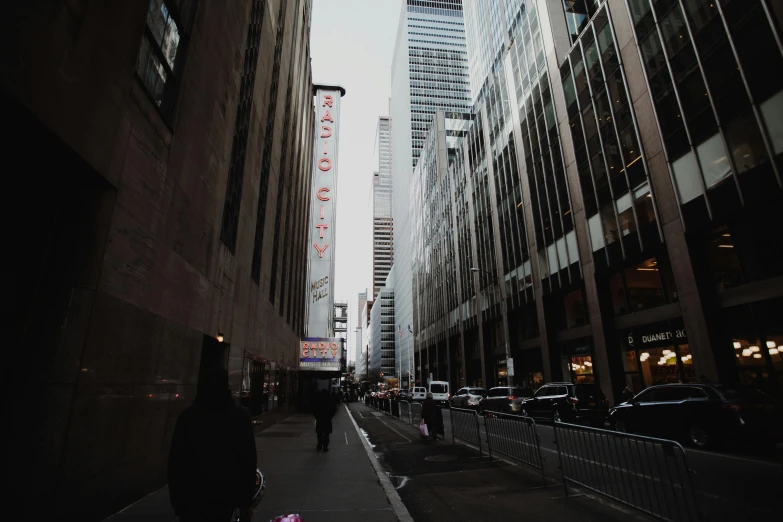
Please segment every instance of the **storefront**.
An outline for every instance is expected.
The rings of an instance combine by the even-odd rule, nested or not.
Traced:
[[[496,359],[495,369],[496,377],[496,386],[508,386],[508,381],[507,360],[505,356],[498,356]]]
[[[245,352],[242,375],[242,385],[240,393],[240,404],[249,410],[252,416],[265,414],[286,406],[290,391],[289,387],[294,381],[295,372],[291,369],[250,352]]]
[[[619,332],[625,375],[625,385],[636,394],[647,386],[660,384],[693,382],[697,381],[688,344],[687,333],[681,320],[677,319],[643,326]]]
[[[584,338],[563,342],[558,343],[560,351],[561,369],[564,380],[577,384],[586,384],[596,382],[593,363],[592,342],[592,338]]]
[[[724,343],[718,348],[724,353],[733,352],[736,365],[737,380],[740,384],[759,388],[767,393],[783,398],[783,341],[783,299],[775,299],[723,309],[722,326],[725,332]]]

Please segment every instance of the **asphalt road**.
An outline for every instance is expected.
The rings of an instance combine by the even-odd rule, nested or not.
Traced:
[[[777,495],[783,484],[783,466],[772,457],[764,459],[685,448],[685,455],[654,444],[639,444],[592,432],[586,437],[583,432],[578,436],[567,436],[563,441],[565,461],[563,467],[583,484],[594,487],[618,499],[626,499],[650,511],[666,516],[675,509],[688,512],[692,508],[682,490],[692,487],[696,489],[698,506],[708,517],[709,521],[734,521],[758,517],[762,520],[777,518],[781,512]],[[554,430],[551,425],[537,424],[536,429],[539,437],[544,470],[547,477],[560,481],[561,475]],[[532,439],[529,434],[500,429],[495,425],[493,433],[502,445],[506,434],[517,440],[524,438]],[[485,418],[479,416],[482,446],[485,450],[487,437]],[[676,472],[690,467],[693,472],[692,481]],[[451,425],[450,412],[444,409],[444,422]],[[521,454],[531,460],[530,452]]]
[[[540,474],[533,473],[523,467],[496,460],[490,461],[485,452],[481,458],[476,450],[461,444],[453,445],[447,417],[445,440],[438,442],[422,441],[416,427],[357,403],[351,403],[349,408],[357,424],[371,445],[375,454],[391,479],[415,522],[480,522],[500,520],[534,520],[538,522],[570,522],[575,520],[591,522],[650,522],[649,518],[626,509],[620,509],[586,496],[563,498],[563,488],[550,480],[544,489]]]

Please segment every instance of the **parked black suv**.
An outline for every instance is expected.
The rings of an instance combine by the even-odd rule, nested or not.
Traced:
[[[585,422],[597,427],[604,427],[608,414],[608,401],[597,384],[576,384],[565,382],[548,383],[537,390],[532,398],[525,400],[521,405],[521,414],[536,418],[569,423]]]
[[[614,430],[680,440],[700,448],[709,448],[723,443],[749,441],[757,445],[770,445],[783,440],[783,409],[773,398],[754,388],[747,387],[697,384],[668,384],[648,387],[629,401],[615,406],[610,415],[610,422]]]

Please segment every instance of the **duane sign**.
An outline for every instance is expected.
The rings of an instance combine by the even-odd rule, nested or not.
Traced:
[[[329,338],[333,336],[333,308],[334,298],[333,291],[334,275],[335,225],[336,210],[335,203],[337,179],[340,109],[340,100],[346,91],[340,86],[315,85],[316,137],[314,148],[310,219],[309,243],[308,322],[307,336]]]
[[[299,369],[309,371],[343,371],[345,367],[345,362],[344,357],[345,351],[344,347],[345,339],[333,337],[328,338],[308,337],[300,339],[299,354]]]

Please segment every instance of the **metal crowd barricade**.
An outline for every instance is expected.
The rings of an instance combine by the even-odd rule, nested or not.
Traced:
[[[660,519],[672,522],[702,521],[702,515],[698,507],[696,489],[683,447],[675,441],[625,434],[617,432],[562,423],[554,423],[554,431],[565,493],[568,497],[568,482],[585,488]]]
[[[391,415],[395,417],[400,418],[400,408],[399,406],[400,402],[396,400],[391,400],[390,405]]]
[[[398,403],[399,413],[399,418],[405,422],[410,423],[411,410],[411,406],[410,402],[406,401],[401,401]]]
[[[491,461],[493,451],[540,470],[543,483],[546,487],[546,481],[544,473],[544,460],[541,452],[540,441],[535,422],[533,418],[492,412],[487,412],[484,417],[484,421],[489,455]]]
[[[479,457],[483,456],[482,455],[479,419],[478,413],[474,410],[455,408],[450,408],[451,429],[453,440],[459,439],[474,445],[478,447],[479,451]]]
[[[411,425],[415,426],[419,426],[421,422],[422,418],[422,403],[414,402],[410,404],[411,409],[410,418]]]

